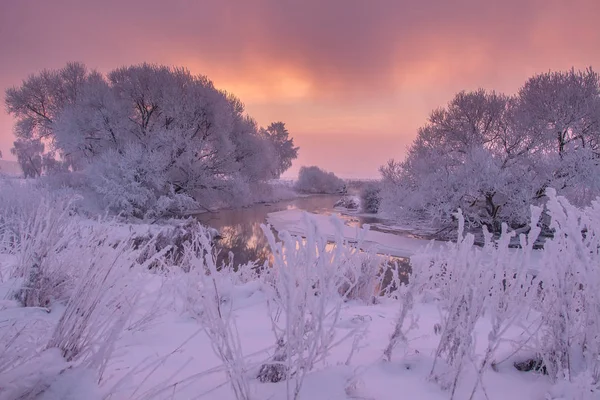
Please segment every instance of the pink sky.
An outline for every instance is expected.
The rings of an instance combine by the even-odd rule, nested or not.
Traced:
[[[2,0],[0,4],[0,87],[3,99],[5,89],[20,83],[23,78],[44,68],[59,68],[69,61],[79,61],[105,72],[115,67],[144,61],[187,67],[193,72],[207,75],[219,87],[234,93],[243,100],[249,113],[262,125],[279,120],[284,122],[302,150],[291,174],[301,165],[316,164],[343,176],[375,177],[379,166],[391,157],[400,158],[431,110],[446,103],[459,90],[483,87],[513,93],[531,74],[557,69],[598,67],[600,63],[600,30],[597,25],[600,14],[600,0],[506,0],[502,1],[448,0],[340,0],[160,1]],[[12,119],[0,110],[0,150],[8,160],[12,139]]]

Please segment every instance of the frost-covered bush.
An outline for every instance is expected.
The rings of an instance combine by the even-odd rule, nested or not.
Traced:
[[[368,304],[374,304],[381,288],[385,270],[391,266],[382,257],[372,253],[366,253],[364,254],[353,254],[346,262],[341,265],[344,283],[340,288],[340,295],[344,296],[347,300],[358,300]]]
[[[345,195],[337,201],[334,205],[334,208],[344,208],[350,210],[355,210],[359,209],[360,203],[358,197],[349,195]]]
[[[440,383],[443,389],[451,389],[451,398],[453,398],[462,372],[469,360],[473,358],[475,341],[474,334],[475,325],[483,314],[485,301],[488,295],[496,271],[492,268],[486,268],[484,259],[487,255],[485,251],[471,251],[474,243],[474,235],[468,234],[462,238],[463,233],[462,216],[458,216],[462,223],[459,229],[459,239],[455,247],[456,251],[449,251],[442,262],[434,262],[433,285],[439,291],[444,309],[442,315],[440,341],[436,350],[434,361],[430,374],[430,378]],[[490,242],[490,234],[486,235],[487,246],[494,246]],[[446,368],[438,368],[442,358]]]
[[[64,202],[52,206],[44,199],[36,211],[25,223],[17,249],[17,264],[11,272],[11,277],[22,279],[22,286],[16,294],[17,298],[25,307],[49,307],[53,301],[64,300],[75,278],[80,272],[72,263],[74,255],[73,248],[80,234],[80,229],[68,218],[69,208],[69,202]]]
[[[67,267],[68,275],[59,275],[62,281],[59,288],[48,285],[42,288],[49,288],[54,302],[62,302],[66,306],[58,322],[51,318],[41,318],[39,309],[24,309],[17,314],[14,309],[0,310],[0,335],[2,339],[0,347],[0,398],[46,398],[47,392],[66,391],[79,384],[72,381],[55,385],[64,374],[79,371],[86,376],[85,390],[91,395],[97,385],[103,381],[105,371],[111,359],[116,343],[135,309],[140,287],[135,284],[136,273],[131,268],[135,263],[136,252],[131,249],[131,240],[125,240],[116,245],[107,240],[107,232],[91,231],[78,237],[71,237],[64,251],[74,250],[70,254],[79,270]],[[58,276],[59,268],[55,265],[50,271]],[[63,296],[59,299],[54,294],[60,291]],[[48,282],[56,284],[51,278],[46,277]],[[27,319],[23,318],[24,313],[31,314]]]
[[[298,179],[295,184],[295,188],[299,191],[308,193],[327,194],[339,193],[343,191],[345,186],[344,181],[331,172],[327,172],[316,166],[312,166],[308,167],[304,166],[300,168]]]
[[[360,200],[361,208],[363,212],[372,213],[378,213],[379,211],[381,199],[381,188],[379,184],[375,183],[369,183],[364,186],[361,191],[360,196]]]
[[[12,191],[0,191],[0,241],[0,255],[11,254],[13,261],[5,265],[1,262],[0,281],[4,298],[0,307],[0,359],[0,398],[34,398],[52,387],[54,381],[67,370],[86,369],[100,381],[118,338],[135,306],[140,287],[133,284],[139,254],[144,248],[135,249],[132,236],[115,237],[114,226],[107,220],[87,221],[75,215],[71,200],[49,192],[40,186],[25,182],[12,186]],[[52,315],[65,307],[57,325]],[[49,318],[42,318],[38,313],[49,314]]]

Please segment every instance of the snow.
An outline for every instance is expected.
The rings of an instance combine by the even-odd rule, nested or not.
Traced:
[[[215,355],[200,322],[187,312],[182,312],[181,300],[176,293],[184,275],[164,276],[146,273],[135,279],[143,290],[133,322],[121,334],[101,385],[97,386],[92,374],[84,369],[70,367],[55,350],[43,351],[31,362],[7,374],[0,373],[0,399],[10,399],[14,392],[8,391],[10,381],[32,365],[44,366],[41,372],[28,376],[31,385],[44,381],[47,389],[41,398],[48,400],[61,399],[99,398],[118,399],[175,398],[234,399],[219,359]],[[382,355],[398,312],[398,301],[383,298],[378,305],[349,301],[343,307],[336,335],[340,335],[358,325],[367,326],[367,334],[349,366],[344,364],[352,345],[347,342],[335,348],[324,363],[320,363],[307,376],[299,399],[322,400],[362,399],[395,400],[400,394],[408,398],[434,400],[448,399],[448,394],[435,383],[426,379],[439,338],[434,332],[434,326],[439,320],[439,308],[434,302],[415,305],[415,314],[419,316],[418,328],[409,333],[407,345],[397,350],[391,362],[383,361]],[[230,285],[222,295],[232,304],[244,354],[250,367],[247,374],[254,399],[286,399],[286,383],[259,383],[256,377],[260,364],[273,353],[274,338],[268,313],[266,292],[262,282],[250,281]],[[517,400],[542,399],[550,386],[547,377],[530,373],[520,373],[508,365],[499,367],[497,372],[491,369],[486,370],[483,379],[489,400],[513,399]],[[64,311],[63,307],[53,307],[51,313],[38,309],[22,308],[16,302],[6,301],[0,309],[0,319],[26,323],[41,319],[44,323],[44,332],[50,332]],[[427,245],[426,241],[373,232],[366,235],[371,245],[386,243],[385,249],[396,255],[408,256],[422,246]],[[273,214],[268,219],[278,227],[300,233],[299,211],[292,210]],[[121,239],[130,231],[142,233],[158,228],[140,225],[112,224],[113,237]],[[484,318],[478,324],[476,334],[479,352],[484,349],[490,322]],[[475,370],[467,370],[457,398],[467,398],[475,378]],[[334,233],[334,225],[330,217],[311,215],[324,233]],[[15,262],[13,255],[0,255],[0,264],[5,266]],[[344,227],[344,234],[350,238],[357,235],[356,228]],[[485,399],[483,393],[479,391],[474,399]]]
[[[397,304],[391,300],[373,306],[351,303],[344,307],[340,329],[342,331],[355,324],[365,323],[369,325],[368,334],[350,366],[343,365],[350,346],[339,347],[330,356],[327,363],[307,376],[300,398],[314,400],[370,399],[385,400],[396,400],[400,394],[412,399],[444,400],[449,396],[435,384],[426,380],[432,361],[437,341],[433,328],[438,319],[438,310],[434,304],[420,305],[417,310],[419,317],[419,329],[412,332],[409,338],[410,345],[398,352],[398,356],[390,363],[382,361],[382,355],[397,312]],[[111,376],[105,386],[110,387],[135,369],[162,361],[154,373],[148,375],[150,371],[142,371],[124,380],[111,398],[144,398],[144,393],[152,393],[157,385],[166,380],[170,384],[219,367],[221,363],[213,353],[209,341],[195,320],[175,312],[169,312],[159,316],[150,329],[139,331],[127,331],[118,344],[119,356],[112,361]],[[237,286],[233,294],[234,307],[245,355],[262,352],[262,356],[254,359],[264,359],[273,342],[264,296],[256,284]],[[517,400],[542,399],[549,385],[546,377],[505,368],[499,372],[487,371],[484,380],[490,400],[512,399]],[[227,381],[220,370],[191,380],[189,386],[177,394],[177,399],[188,399],[209,392],[200,398],[212,399],[234,399],[228,385],[219,386]],[[285,399],[285,383],[260,383],[255,379],[251,379],[255,399]],[[473,381],[466,379],[458,399],[467,398]],[[489,327],[482,323],[476,337],[483,343]],[[147,277],[147,287],[157,286],[158,276]],[[171,398],[168,392],[156,398]],[[251,377],[256,374],[257,368],[253,368]],[[480,392],[476,399],[485,399]]]
[[[131,268],[132,264],[149,265],[147,261],[137,261],[137,253],[112,247],[132,237],[146,237],[172,231],[180,222],[170,221],[168,225],[135,224],[103,219],[92,220],[79,216],[66,217],[55,221],[75,225],[84,239],[88,231],[99,232],[110,240],[100,244],[91,236],[93,247],[85,247],[86,241],[70,243],[81,269],[76,275],[94,275],[90,264],[103,271],[103,255],[124,254],[120,259],[125,274],[110,276],[107,292],[114,288],[116,298],[103,298],[102,288],[92,287],[75,302],[73,292],[68,303],[56,301],[47,307],[23,307],[13,296],[25,279],[12,277],[10,271],[19,262],[18,249],[0,247],[0,281],[0,400],[12,400],[32,389],[41,393],[41,399],[237,399],[231,387],[227,364],[215,349],[214,332],[207,332],[212,322],[206,316],[209,305],[219,304],[227,315],[221,318],[235,322],[235,328],[227,332],[239,333],[239,348],[251,399],[289,399],[286,382],[262,383],[256,378],[262,364],[272,361],[276,340],[273,325],[291,320],[285,310],[273,320],[274,292],[283,286],[273,286],[271,279],[282,283],[284,270],[275,268],[277,260],[295,261],[294,268],[306,266],[316,261],[302,252],[302,240],[274,254],[274,265],[259,278],[248,273],[249,266],[216,271],[213,264],[209,278],[203,273],[210,264],[202,247],[196,265],[197,271],[182,272],[183,266],[162,264],[163,269]],[[332,327],[335,340],[353,332],[366,332],[357,341],[349,340],[332,347],[324,359],[317,359],[313,369],[307,373],[298,398],[303,400],[390,399],[405,398],[431,400],[448,400],[451,393],[429,377],[441,339],[437,326],[445,320],[447,326],[449,311],[442,294],[423,292],[409,311],[410,329],[405,329],[406,341],[400,341],[389,361],[383,356],[403,306],[410,302],[399,292],[396,296],[380,296],[374,304],[347,298],[341,303],[339,320],[326,319],[322,332]],[[560,246],[544,257],[525,251],[524,257],[507,248],[488,246],[473,252],[468,241],[447,244],[344,226],[342,221],[332,216],[310,214],[299,210],[288,210],[269,214],[268,220],[284,239],[284,230],[305,237],[305,243],[316,237],[340,243],[340,237],[351,243],[358,242],[363,250],[416,259],[443,250],[450,258],[437,258],[459,278],[453,282],[439,278],[445,289],[458,280],[457,288],[477,287],[477,283],[455,274],[467,265],[476,277],[488,267],[514,267],[517,262],[528,266],[538,258],[551,266],[554,255],[559,266],[577,265],[579,255],[567,255]],[[593,395],[573,397],[591,386],[584,374],[567,383],[560,380],[554,385],[549,376],[531,372],[519,372],[513,366],[514,361],[528,359],[531,349],[519,349],[523,333],[522,325],[514,324],[504,333],[491,363],[484,368],[474,400],[557,400],[594,399]],[[82,308],[87,312],[94,295],[111,314],[103,313],[101,306],[91,313],[89,340],[101,348],[103,344],[93,340],[112,339],[113,329],[99,326],[99,322],[108,325],[120,309],[132,306],[132,314],[115,336],[114,351],[106,351],[83,362],[66,359],[59,349],[47,347],[66,314],[75,318]],[[494,326],[494,310],[489,308],[475,316],[467,361],[460,368],[460,379],[453,399],[469,399]],[[349,253],[334,253],[329,266],[334,270],[345,268]],[[288,286],[315,288],[310,279],[301,282],[291,279]],[[541,313],[527,312],[521,323],[537,322]],[[294,306],[319,301],[313,297],[299,297]],[[449,369],[442,358],[437,358],[436,370]],[[562,222],[578,220],[566,213]],[[207,289],[217,276],[214,293]],[[570,230],[565,239],[576,240]],[[56,217],[42,213],[46,221]],[[102,373],[98,375],[97,364],[102,364]],[[66,268],[62,262],[51,268]],[[420,269],[414,268],[412,280]],[[105,331],[107,336],[93,335]],[[295,245],[301,249],[294,255]]]
[[[372,249],[379,253],[397,257],[409,258],[418,251],[429,245],[434,249],[440,249],[444,242],[438,241],[431,241],[393,234],[375,231],[369,231],[366,235],[363,245],[363,250],[367,250]],[[275,230],[280,231],[285,230],[293,234],[302,235],[306,235],[305,225],[302,218],[304,211],[296,209],[272,212],[268,216],[267,221]],[[309,213],[312,219],[316,222],[321,233],[331,238],[335,237],[336,228],[330,216]],[[360,228],[356,227],[344,226],[343,233],[346,238],[350,240],[356,240]]]

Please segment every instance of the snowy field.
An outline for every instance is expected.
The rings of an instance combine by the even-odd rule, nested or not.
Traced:
[[[398,399],[593,399],[598,397],[600,304],[596,298],[600,287],[597,226],[600,206],[578,210],[556,195],[547,203],[557,233],[543,251],[532,250],[537,228],[521,240],[522,249],[508,249],[509,233],[481,248],[473,246],[473,236],[460,234],[458,243],[431,243],[345,226],[340,219],[290,211],[272,214],[268,220],[279,231],[278,238],[265,228],[273,254],[270,265],[216,266],[211,241],[214,233],[191,221],[173,221],[160,226],[124,223],[109,219],[92,220],[77,214],[72,202],[29,196],[28,201],[11,202],[19,193],[4,194],[0,234],[0,399]],[[397,267],[375,252],[410,256],[412,271],[408,284],[402,284]],[[529,272],[533,261],[545,267],[534,277]],[[515,366],[529,363],[531,371],[518,371]],[[532,219],[539,218],[540,209],[534,209]]]
[[[198,320],[189,314],[162,309],[146,326],[127,328],[119,339],[100,388],[97,388],[94,375],[88,371],[68,370],[57,376],[51,388],[42,399],[84,399],[105,398],[107,391],[112,399],[174,398],[179,399],[234,399],[222,362],[214,353],[211,344]],[[418,399],[449,399],[449,393],[426,379],[430,371],[439,336],[434,333],[434,328],[440,317],[435,304],[420,304],[413,311],[419,315],[418,326],[407,337],[408,343],[400,349],[391,362],[383,361],[382,356],[398,313],[398,302],[386,300],[380,304],[367,306],[358,302],[345,303],[335,332],[341,336],[358,329],[367,330],[351,360],[347,363],[352,345],[351,341],[334,348],[325,361],[307,375],[299,398],[320,400],[345,399],[398,399],[398,395]],[[262,361],[272,354],[274,338],[271,327],[265,294],[256,282],[232,287],[233,307],[244,355],[254,355],[246,360],[251,399],[286,399],[286,383],[261,383],[256,378]],[[547,377],[536,374],[519,372],[512,367],[512,360],[509,356],[496,370],[487,369],[482,377],[489,399],[544,399],[550,383]],[[3,319],[12,316],[46,324],[50,328],[57,323],[61,309],[48,314],[44,311],[33,310],[26,314],[21,310],[3,309]],[[68,366],[57,351],[48,350],[34,362],[35,369],[43,366],[46,373],[56,373]],[[476,373],[473,366],[468,366],[455,398],[460,399],[468,398],[476,379]],[[480,354],[485,351],[485,338],[490,328],[490,321],[481,320],[475,333]],[[162,282],[157,279],[148,279],[146,296],[152,297]],[[28,383],[35,383],[39,376],[8,385],[3,379],[4,389]],[[16,370],[2,378],[10,379],[23,374],[24,370]],[[479,390],[475,399],[486,398]],[[156,305],[148,298],[149,307]],[[1,397],[11,399],[11,395]]]

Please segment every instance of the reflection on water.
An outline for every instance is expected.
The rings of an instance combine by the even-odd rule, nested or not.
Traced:
[[[334,212],[334,205],[340,196],[330,195],[317,195],[267,204],[258,204],[243,208],[221,210],[213,213],[206,213],[195,216],[204,225],[210,226],[218,230],[223,237],[215,243],[220,252],[219,260],[227,260],[229,251],[234,254],[234,263],[239,264],[254,261],[264,262],[270,256],[270,250],[266,239],[259,225],[265,224],[268,213],[291,209],[300,209],[308,212],[327,215]],[[375,217],[342,216],[349,225],[355,226],[363,224],[381,222]]]

